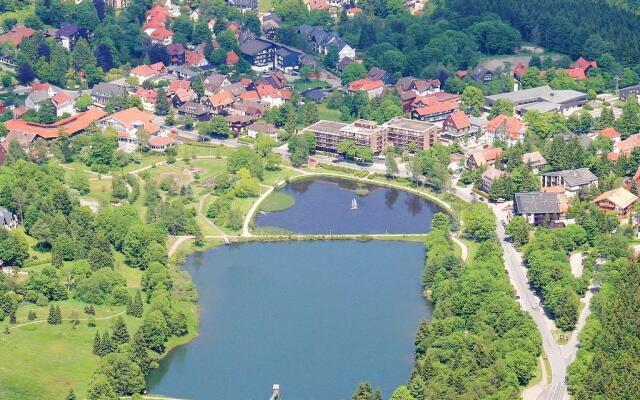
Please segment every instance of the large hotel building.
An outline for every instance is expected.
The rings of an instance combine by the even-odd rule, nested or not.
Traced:
[[[373,121],[357,120],[350,124],[322,120],[302,130],[312,132],[316,138],[318,150],[336,153],[339,141],[350,140],[359,146],[367,146],[371,148],[374,154],[378,154],[386,147],[392,146],[407,149],[410,143],[414,143],[419,150],[427,149],[433,146],[437,141],[439,130],[435,124],[427,122],[397,117],[380,125]]]

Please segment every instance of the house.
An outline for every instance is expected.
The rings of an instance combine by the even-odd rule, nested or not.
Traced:
[[[307,0],[307,7],[308,11],[321,10],[325,10],[329,9],[329,5],[326,0]]]
[[[561,186],[565,188],[568,196],[573,196],[581,190],[587,190],[597,185],[598,179],[588,168],[581,168],[579,169],[558,171],[546,173],[541,176],[542,182],[542,187],[557,186]]]
[[[171,98],[171,101],[174,108],[178,108],[185,103],[196,99],[196,93],[191,89],[185,89],[179,88]]]
[[[636,84],[638,85],[634,85],[620,89],[619,92],[619,98],[626,101],[629,96],[635,96],[637,99],[640,95],[640,84]]]
[[[264,103],[269,104],[270,107],[278,107],[284,105],[285,101],[291,99],[291,92],[287,89],[277,89],[270,85],[261,84],[256,87],[256,91],[260,99],[260,102]]]
[[[575,62],[571,64],[571,69],[575,69],[580,70],[586,75],[588,71],[592,68],[596,68],[599,66],[598,65],[596,61],[590,61],[582,57],[579,57]]]
[[[147,143],[147,147],[152,151],[160,152],[164,152],[168,149],[174,147],[176,144],[176,140],[173,138],[160,136],[156,136],[149,139]]]
[[[346,57],[355,58],[355,50],[351,47],[334,32],[328,32],[321,26],[312,26],[304,24],[300,27],[298,32],[305,37],[316,53],[327,54],[330,47],[335,46],[338,51],[339,61]]]
[[[467,115],[462,111],[456,111],[451,114],[444,120],[443,125],[443,136],[450,140],[455,140],[460,138],[466,135],[470,132],[471,126],[471,122]]]
[[[96,106],[101,107],[105,106],[112,99],[116,97],[124,96],[125,92],[124,86],[119,85],[111,83],[97,83],[91,90],[90,94]]]
[[[49,101],[52,97],[51,93],[45,90],[41,90],[37,91],[33,91],[29,93],[25,100],[24,105],[27,109],[31,110],[32,109],[38,111],[43,103]]]
[[[624,188],[620,187],[615,189],[604,192],[593,200],[593,202],[597,207],[606,212],[610,211],[615,213],[620,218],[626,218],[633,210],[635,203],[639,198]]]
[[[171,31],[161,26],[152,30],[149,35],[152,44],[157,44],[165,46],[172,44],[172,39],[175,34]]]
[[[229,92],[225,90],[220,90],[217,94],[209,96],[204,100],[204,105],[209,108],[210,111],[214,113],[219,113],[228,107],[234,104],[235,100],[233,96]]]
[[[60,92],[51,97],[51,102],[54,106],[56,110],[56,116],[60,117],[66,114],[71,115],[74,111],[74,102],[72,98],[65,92]]]
[[[275,126],[271,124],[261,123],[254,123],[246,127],[248,136],[255,139],[259,135],[264,135],[269,136],[275,139],[277,139],[278,130]]]
[[[230,83],[227,77],[218,73],[213,73],[207,77],[203,82],[204,93],[207,97],[215,94],[219,92],[223,86],[229,85]]]
[[[15,25],[10,31],[0,35],[0,43],[6,43],[10,44],[19,48],[23,39],[31,37],[36,31],[36,30],[26,27],[22,25]]]
[[[301,63],[300,60],[304,53],[289,47],[282,46],[276,50],[275,68],[280,71],[290,72],[299,68]]]
[[[426,79],[428,80],[418,79],[410,76],[408,77],[402,77],[397,81],[395,86],[398,93],[410,92],[414,93],[416,97],[421,96],[426,96],[438,93],[441,89],[441,82],[437,79]]]
[[[150,66],[145,64],[142,64],[132,69],[129,74],[132,78],[133,77],[137,78],[139,86],[141,85],[147,80],[155,77],[159,75],[158,71]]]
[[[393,78],[389,73],[384,70],[377,67],[371,67],[369,71],[368,72],[368,78],[374,81],[380,80],[381,81],[386,85],[388,85],[392,84]]]
[[[527,193],[514,193],[514,214],[523,216],[531,224],[535,225],[546,224],[562,219],[568,210],[568,206],[566,198],[561,194],[555,193],[533,192]]]
[[[191,83],[189,80],[177,79],[172,79],[169,83],[169,85],[167,89],[167,94],[172,96],[173,95],[180,89],[184,90],[188,90],[191,89]]]
[[[521,63],[520,63],[514,68],[513,72],[513,76],[514,78],[517,82],[521,82],[520,81],[528,69],[528,67]]]
[[[510,146],[515,144],[524,140],[524,134],[526,133],[527,127],[524,123],[514,116],[505,116],[504,114],[500,114],[488,122],[488,123],[485,127],[485,131],[487,132],[489,141],[493,142],[498,141],[504,141]]]
[[[465,164],[468,169],[474,170],[483,166],[491,166],[495,165],[497,160],[503,152],[502,148],[498,147],[484,150],[480,150],[473,153],[468,157]]]
[[[445,120],[450,115],[459,109],[459,105],[458,101],[449,101],[439,102],[434,100],[432,101],[428,101],[426,105],[412,110],[411,115],[412,119],[423,121],[435,122]]]
[[[272,13],[268,13],[263,15],[261,23],[261,30],[264,36],[268,39],[273,40],[277,40],[278,35],[278,31],[282,25],[282,20],[276,14]]]
[[[33,148],[35,141],[38,137],[35,133],[31,132],[26,132],[19,130],[11,130],[0,144],[0,165],[4,164],[4,161],[9,150],[9,147],[12,142],[17,142],[20,147],[27,153],[30,153]]]
[[[532,171],[537,174],[542,171],[547,164],[547,161],[539,151],[532,152],[526,153],[522,155],[522,162],[531,166]]]
[[[239,57],[235,52],[231,50],[226,53],[226,56],[225,65],[229,66],[233,66],[238,64],[237,63],[239,62]]]
[[[487,193],[488,193],[493,183],[500,178],[508,175],[507,172],[496,169],[492,164],[488,169],[481,174],[481,181],[479,187],[479,189]]]
[[[631,153],[636,147],[640,146],[640,134],[636,134],[630,136],[626,139],[614,144],[614,153],[619,153],[619,154],[627,157],[631,155]]]
[[[231,7],[238,9],[244,12],[248,11],[252,11],[256,13],[257,13],[258,9],[258,0],[226,0],[227,4]]]
[[[73,50],[76,43],[80,37],[80,31],[78,26],[74,24],[63,22],[60,29],[56,33],[55,38],[56,42],[69,51]]]
[[[236,137],[247,127],[253,123],[257,118],[251,115],[240,115],[232,114],[224,117],[228,124],[232,134]]]
[[[142,102],[144,110],[151,112],[155,112],[156,106],[158,99],[158,91],[154,89],[146,89],[139,87],[134,94],[140,98]]]
[[[621,135],[620,134],[615,128],[611,127],[599,131],[598,136],[607,138],[611,140],[615,143],[619,143],[621,139]]]
[[[183,116],[187,116],[191,117],[196,121],[206,121],[210,119],[210,114],[208,109],[204,105],[190,101],[187,101],[178,108],[178,115]]]
[[[189,67],[196,68],[200,68],[205,67],[209,64],[202,51],[197,51],[185,50],[185,65]]]
[[[94,108],[60,120],[50,124],[43,124],[17,119],[8,120],[4,124],[10,134],[15,131],[24,134],[28,134],[48,140],[58,138],[62,132],[70,137],[81,133],[89,127],[91,123],[95,122],[106,115],[104,111]]]
[[[530,110],[535,110],[542,113],[547,112],[556,112],[568,115],[579,109],[588,102],[588,94],[573,90],[555,90],[548,86],[539,87],[498,94],[485,97],[485,107],[490,108],[497,100],[508,100],[513,103],[517,114],[523,115]]]
[[[492,72],[485,68],[481,66],[476,66],[471,73],[471,77],[478,82],[480,82],[486,84],[492,81],[493,79],[493,72]]]
[[[135,108],[130,108],[115,113],[111,115],[107,116],[100,120],[99,125],[104,129],[111,127],[117,132],[119,144],[126,150],[131,151],[138,149],[141,144],[140,134],[149,139],[160,134],[160,128],[152,122],[153,115]]]
[[[373,99],[373,98],[382,94],[384,89],[384,82],[380,80],[373,80],[367,77],[367,78],[360,79],[349,83],[348,88],[349,92],[354,93],[360,91],[362,91],[366,93],[369,99]]]
[[[169,55],[170,59],[170,65],[181,65],[185,63],[186,59],[185,48],[181,43],[172,44],[166,45],[166,49]]]
[[[265,72],[274,68],[275,54],[277,50],[277,46],[272,42],[262,39],[248,39],[240,44],[240,50],[243,57],[252,65],[252,69],[258,72]]]
[[[1,226],[7,229],[12,229],[18,226],[18,217],[10,211],[4,207],[0,206],[0,226]]]
[[[356,7],[352,7],[348,9],[347,8],[346,13],[347,17],[352,18],[361,13],[362,13],[363,10],[360,8]]]

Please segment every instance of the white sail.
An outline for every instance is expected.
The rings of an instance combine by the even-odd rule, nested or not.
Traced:
[[[358,207],[356,199],[355,198],[352,200],[352,204],[351,209],[354,210],[358,209]]]

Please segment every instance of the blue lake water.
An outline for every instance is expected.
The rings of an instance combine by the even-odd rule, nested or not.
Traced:
[[[266,214],[258,213],[254,220],[254,227],[277,227],[304,234],[347,234],[422,233],[429,232],[433,215],[442,210],[439,206],[421,197],[404,191],[373,185],[367,185],[369,192],[366,196],[359,196],[355,193],[358,183],[344,180],[311,179],[297,181],[284,187],[281,191],[294,197],[296,201],[293,207],[285,210]],[[352,210],[352,199],[356,199],[357,209]]]
[[[280,384],[284,400],[349,400],[359,382],[367,380],[381,389],[386,399],[395,387],[405,383],[413,365],[413,342],[420,318],[430,318],[431,310],[420,294],[420,276],[424,261],[424,246],[418,243],[392,242],[317,241],[313,242],[252,243],[226,246],[191,256],[184,267],[192,276],[199,293],[201,323],[199,336],[191,342],[173,350],[148,379],[151,393],[190,399],[241,400],[267,400],[274,382]],[[431,222],[422,214],[423,224]]]

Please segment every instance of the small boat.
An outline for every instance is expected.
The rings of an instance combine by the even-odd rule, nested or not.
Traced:
[[[351,210],[357,210],[358,208],[357,202],[355,198],[353,198],[351,208]]]

